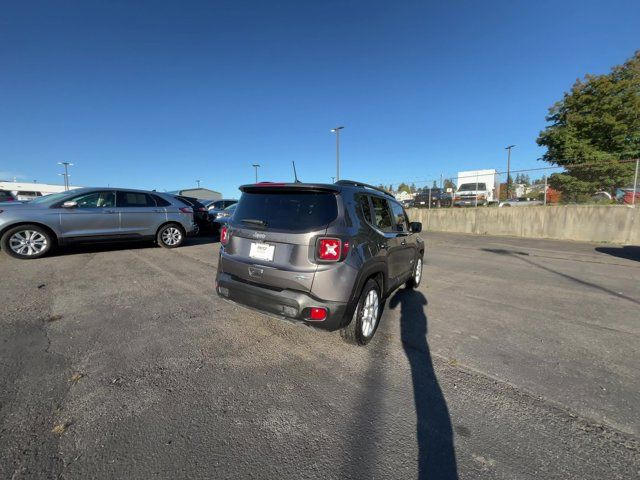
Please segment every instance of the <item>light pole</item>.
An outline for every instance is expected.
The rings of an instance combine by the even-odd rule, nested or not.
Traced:
[[[338,126],[331,130],[331,132],[336,134],[336,180],[337,182],[340,178],[340,139],[339,141],[340,135],[340,131],[345,127],[343,126]]]
[[[507,170],[506,189],[506,197],[507,201],[509,199],[510,187],[510,165],[511,149],[517,146],[515,145],[510,145],[504,149],[508,150]]]
[[[258,183],[258,168],[262,166],[258,164],[253,164],[252,166],[254,167],[255,171],[255,183]]]
[[[73,164],[69,162],[58,162],[59,165],[63,165],[65,170],[64,174],[59,174],[63,176],[64,176],[64,181],[65,191],[69,191],[69,183],[68,179],[69,175],[68,172],[68,168],[69,166],[73,166]]]
[[[332,183],[335,183],[335,178],[337,178],[333,176],[331,177]]]
[[[200,180],[196,180],[197,184],[197,188],[200,188]]]

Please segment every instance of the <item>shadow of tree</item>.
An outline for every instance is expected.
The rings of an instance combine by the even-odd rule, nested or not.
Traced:
[[[401,311],[401,337],[404,351],[410,363],[417,420],[418,461],[419,461],[418,479],[458,479],[456,459],[453,440],[453,431],[447,405],[435,374],[427,340],[427,318],[424,310],[427,300],[423,294],[416,290],[406,288],[397,291],[390,301],[389,307],[393,309],[400,305]]]
[[[482,248],[479,250],[500,255],[510,256],[530,265],[572,281],[578,284],[596,289],[615,297],[624,299],[634,303],[640,305],[640,301],[592,282],[584,280],[579,278],[545,266],[523,257],[528,255],[528,254],[510,250],[499,249]]]

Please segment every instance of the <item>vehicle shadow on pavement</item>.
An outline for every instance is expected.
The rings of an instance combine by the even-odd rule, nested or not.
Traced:
[[[622,247],[598,247],[594,249],[598,252],[606,254],[620,258],[632,260],[640,262],[640,246],[624,246]]]
[[[401,337],[403,348],[410,364],[417,419],[418,467],[418,479],[440,480],[458,479],[457,466],[453,438],[453,429],[447,405],[435,374],[427,339],[427,318],[424,309],[428,302],[424,295],[417,290],[406,288],[397,291],[390,301],[389,308],[393,309],[400,305],[401,311]]]
[[[52,257],[91,253],[97,253],[114,251],[152,249],[161,248],[152,241],[133,241],[127,242],[117,242],[79,243],[60,247],[53,250],[48,256]],[[213,244],[219,241],[218,236],[208,236],[188,237],[178,249],[196,245]]]

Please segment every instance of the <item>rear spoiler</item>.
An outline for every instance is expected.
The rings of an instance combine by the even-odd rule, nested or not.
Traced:
[[[240,191],[248,193],[267,193],[290,192],[325,192],[336,193],[341,191],[340,187],[336,185],[330,184],[295,183],[287,183],[261,182],[260,183],[250,184],[246,184],[239,187]]]

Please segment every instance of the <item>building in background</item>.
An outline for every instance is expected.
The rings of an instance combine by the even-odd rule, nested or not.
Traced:
[[[200,200],[218,200],[222,199],[221,193],[205,188],[189,188],[185,189],[177,190],[166,192],[170,194],[196,198]]]
[[[38,197],[65,191],[65,185],[50,184],[30,182],[0,181],[0,189],[11,191],[18,201],[26,201]],[[82,188],[77,186],[69,186],[70,189]]]

